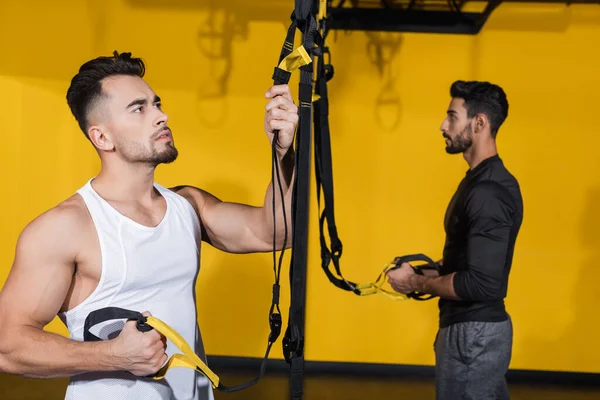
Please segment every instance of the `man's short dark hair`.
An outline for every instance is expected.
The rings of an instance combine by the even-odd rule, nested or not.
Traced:
[[[488,82],[474,81],[466,81],[458,80],[451,85],[450,94],[452,98],[460,98],[464,99],[464,105],[467,111],[467,117],[472,118],[477,114],[482,113],[486,115],[490,123],[490,129],[492,137],[495,138],[500,127],[505,120],[508,114],[508,103],[506,95],[503,89],[499,86]]]
[[[145,66],[143,61],[139,58],[132,58],[130,53],[119,53],[115,51],[112,56],[102,56],[89,61],[83,64],[80,68],[78,72],[73,78],[67,92],[66,98],[71,111],[85,135],[88,136],[87,131],[89,127],[88,116],[89,112],[94,104],[99,101],[102,95],[102,80],[110,76],[125,75],[143,77],[145,73]]]

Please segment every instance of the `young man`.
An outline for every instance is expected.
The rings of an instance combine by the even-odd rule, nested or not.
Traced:
[[[446,151],[450,154],[462,154],[469,167],[447,209],[444,223],[446,234],[443,258],[440,262],[441,276],[429,273],[425,276],[416,274],[408,263],[389,273],[389,282],[395,290],[404,294],[416,291],[439,296],[440,319],[439,330],[435,342],[437,399],[509,399],[505,376],[512,354],[512,323],[504,305],[515,244],[523,217],[523,204],[518,182],[506,168],[497,153],[496,136],[508,113],[508,103],[504,92],[499,86],[484,82],[471,82],[457,81],[452,84],[450,92],[452,99],[441,129],[446,140]]]
[[[200,356],[204,357],[195,304],[195,282],[199,271],[201,240],[230,253],[266,252],[273,250],[273,181],[268,185],[263,207],[224,202],[203,190],[188,185],[168,189],[154,182],[154,171],[159,164],[174,162],[178,154],[160,99],[143,79],[145,66],[141,59],[133,58],[129,52],[111,57],[99,57],[84,64],[73,79],[67,93],[67,101],[79,125],[98,153],[102,164],[100,173],[91,179],[72,196],[32,221],[19,236],[14,264],[0,297],[0,371],[28,377],[48,378],[71,377],[65,398],[74,400],[111,399],[183,399],[204,400],[213,398],[212,389],[204,376],[186,368],[172,368],[163,380],[155,381],[145,376],[156,372],[178,348],[155,331],[139,332],[134,322],[101,328],[111,330],[112,336],[102,342],[83,342],[83,324],[89,313],[97,309],[111,306],[145,312],[163,320],[181,334]],[[299,116],[287,85],[268,89],[264,129],[270,142],[276,129],[280,132],[276,148],[287,216],[291,220],[291,198],[294,169],[293,137]],[[276,186],[277,249],[291,246],[291,221],[288,227],[288,240],[285,244],[280,192]],[[70,331],[70,339],[42,330],[58,314]]]

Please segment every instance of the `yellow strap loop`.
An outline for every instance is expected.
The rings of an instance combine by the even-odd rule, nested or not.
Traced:
[[[277,67],[287,72],[292,72],[301,67],[302,66],[310,64],[312,61],[310,56],[307,52],[304,46],[300,45],[292,52],[282,60]]]
[[[146,324],[151,326],[166,337],[181,350],[183,354],[174,354],[162,368],[154,375],[153,379],[158,380],[163,379],[167,372],[170,368],[181,367],[189,368],[197,370],[204,374],[208,378],[215,389],[219,386],[219,377],[212,371],[207,366],[192,349],[182,336],[172,328],[164,322],[154,317],[150,316],[146,319]]]
[[[387,272],[397,266],[392,263],[385,266],[383,270],[377,278],[373,283],[361,284],[356,284],[356,289],[360,292],[360,296],[364,296],[376,294],[380,294],[393,300],[406,300],[409,298],[404,294],[393,291],[390,291],[382,288],[387,281]]]
[[[327,17],[327,0],[320,0],[319,7],[319,9],[317,17],[317,21],[320,21]]]

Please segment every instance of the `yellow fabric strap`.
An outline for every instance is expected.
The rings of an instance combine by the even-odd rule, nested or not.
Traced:
[[[182,336],[164,322],[154,317],[148,316],[146,322],[147,325],[151,326],[166,337],[181,350],[183,354],[174,354],[168,361],[153,377],[154,380],[158,380],[163,379],[167,372],[170,368],[181,367],[194,369],[204,374],[210,381],[213,387],[216,388],[219,386],[219,377],[213,372],[207,366],[192,349]]]
[[[397,266],[394,264],[387,264],[384,268],[378,277],[373,283],[363,284],[357,284],[356,288],[360,293],[361,296],[365,296],[375,294],[379,294],[389,298],[393,300],[406,300],[409,298],[404,294],[400,293],[383,289],[383,285],[385,284],[388,271]]]
[[[317,19],[317,21],[320,21],[327,17],[327,0],[320,0],[319,5],[319,9]]]
[[[307,53],[305,48],[302,45],[298,47],[291,53],[282,60],[278,66],[278,68],[290,73],[302,66],[307,65],[311,62],[310,55]],[[319,96],[313,92],[312,100],[313,102],[319,99]],[[287,42],[284,44],[291,47],[291,45]]]
[[[311,58],[303,46],[299,46],[281,61],[278,67],[279,68],[287,72],[292,72],[302,66],[307,65],[312,62]],[[285,43],[288,44],[288,42]]]

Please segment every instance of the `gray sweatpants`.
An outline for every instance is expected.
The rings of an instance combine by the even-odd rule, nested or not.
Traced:
[[[505,378],[511,359],[513,334],[512,322],[510,318],[503,322],[472,322],[458,323],[439,330],[434,345],[436,360],[435,372],[436,376],[436,400],[504,400],[509,399],[508,389]]]

